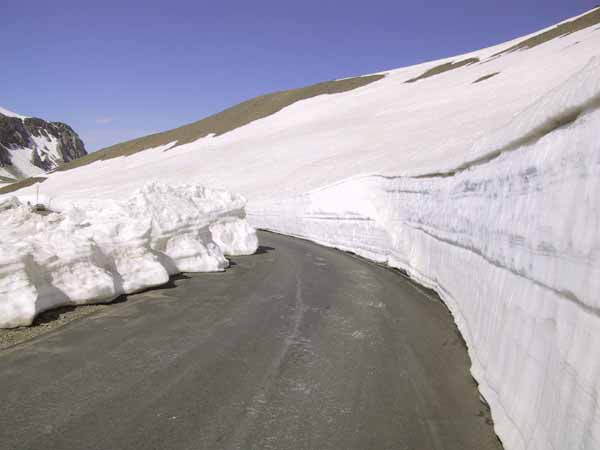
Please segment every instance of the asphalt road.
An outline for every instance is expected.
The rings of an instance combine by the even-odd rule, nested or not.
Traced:
[[[260,233],[262,247],[256,256],[235,258],[233,267],[224,273],[192,275],[176,280],[169,287],[131,296],[125,301],[0,353],[0,449],[28,450],[223,449],[366,450],[501,449],[469,371],[469,359],[448,310],[398,274],[338,251],[293,238]]]

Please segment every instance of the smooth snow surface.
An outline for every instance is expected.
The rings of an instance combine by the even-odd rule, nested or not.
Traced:
[[[110,159],[65,172],[51,174],[39,190],[51,204],[67,204],[84,199],[106,202],[134,192],[152,178],[167,183],[198,183],[244,193],[247,197],[250,224],[339,247],[404,269],[421,282],[436,289],[449,306],[468,345],[480,390],[491,406],[497,432],[507,450],[600,450],[600,298],[600,61],[600,29],[595,26],[548,41],[534,48],[493,56],[525,38],[464,55],[387,72],[384,79],[352,91],[302,100],[272,115],[225,134],[178,146],[173,143],[125,157]],[[251,237],[233,235],[247,226],[231,219],[212,224],[213,238],[227,254],[230,245],[254,245]],[[478,57],[478,62],[411,83],[405,82],[439,65]],[[183,264],[205,261],[207,253],[170,251]],[[17,192],[22,200],[35,195],[35,185]],[[499,74],[480,83],[473,82],[494,72]]]
[[[28,326],[39,312],[61,305],[108,302],[120,295],[166,283],[170,275],[181,272],[221,271],[229,265],[222,252],[233,255],[253,253],[257,247],[256,231],[244,220],[244,198],[224,191],[208,189],[200,186],[166,186],[159,183],[151,183],[136,191],[128,200],[120,201],[109,200],[60,205],[60,212],[44,216],[34,212],[15,197],[0,201],[0,228],[3,232],[0,248],[0,327]],[[214,240],[210,230],[214,225],[219,229]]]

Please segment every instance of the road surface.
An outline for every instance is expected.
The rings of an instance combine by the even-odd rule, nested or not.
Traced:
[[[500,449],[487,409],[480,401],[476,386],[469,373],[468,355],[450,315],[442,304],[398,274],[344,253],[292,238],[262,232],[259,255],[234,258],[234,265],[226,273],[187,275],[166,287],[131,296],[126,301],[0,353],[0,449],[29,450],[87,450],[188,449],[367,450]]]

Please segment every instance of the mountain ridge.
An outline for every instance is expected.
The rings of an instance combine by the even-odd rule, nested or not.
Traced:
[[[3,178],[3,182],[18,180],[56,170],[60,165],[87,155],[85,145],[78,135],[68,124],[61,122],[49,122],[39,118],[22,116],[7,110],[0,108],[0,174]]]

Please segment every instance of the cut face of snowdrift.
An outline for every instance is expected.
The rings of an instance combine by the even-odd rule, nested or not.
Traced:
[[[255,231],[244,219],[245,198],[222,190],[212,190],[197,185],[169,186],[158,183],[150,183],[137,191],[126,201],[84,201],[59,205],[60,212],[40,215],[14,197],[0,201],[0,227],[3,231],[0,247],[0,328],[29,325],[39,312],[61,305],[109,302],[118,296],[166,283],[171,275],[181,272],[206,272],[223,270],[229,265],[224,256],[255,253],[258,244]]]
[[[600,449],[600,270],[600,149],[600,61],[596,58],[581,72],[524,111],[512,123],[477,142],[469,153],[476,163],[458,168],[445,176],[415,177],[358,177],[282,201],[257,204],[249,212],[250,221],[260,227],[317,241],[404,269],[422,283],[437,290],[451,310],[466,341],[473,364],[472,372],[492,410],[497,433],[508,450],[576,449]],[[554,122],[556,127],[542,126]]]

